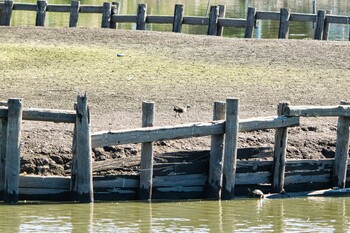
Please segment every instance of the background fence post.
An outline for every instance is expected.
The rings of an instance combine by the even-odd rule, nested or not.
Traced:
[[[278,38],[281,39],[288,39],[289,27],[289,22],[290,14],[289,9],[285,8],[281,8],[280,13],[280,19],[279,30],[279,34]]]
[[[256,9],[253,7],[248,7],[247,20],[245,27],[244,39],[245,38],[253,38],[253,31],[255,23],[255,19]]]
[[[13,6],[13,1],[5,0],[4,3],[4,8],[2,12],[2,14],[0,14],[0,26],[10,26],[12,12]]]
[[[211,138],[210,159],[209,162],[208,193],[208,198],[220,199],[221,195],[222,182],[223,162],[224,135],[225,134],[219,135],[212,135]],[[219,120],[225,120],[225,110],[226,105],[225,102],[214,102],[213,119],[214,121]]]
[[[103,28],[110,28],[111,15],[112,3],[110,2],[104,2],[103,5],[102,19],[101,26]]]
[[[145,30],[146,16],[147,4],[138,4],[137,15],[137,21],[136,30]]]
[[[317,13],[316,26],[314,35],[314,39],[319,40],[321,40],[323,35],[324,28],[325,22],[325,16],[326,14],[324,10],[319,10]]]
[[[153,166],[153,142],[145,142],[147,143],[142,143],[141,148],[141,153],[140,176],[140,183],[139,198],[142,200],[151,200],[152,196],[152,188]],[[154,119],[155,111],[155,106],[154,102],[142,102],[142,127],[152,127]]]
[[[92,166],[91,145],[90,120],[89,112],[87,102],[87,96],[86,95],[77,97],[76,122],[76,135],[77,171],[77,181],[78,201],[82,203],[88,203],[94,201],[93,194]]]
[[[345,188],[346,182],[346,178],[349,153],[349,133],[350,121],[350,117],[347,117],[339,116],[338,119],[337,127],[337,131],[336,148],[334,166],[333,170],[332,185],[336,187],[343,188]],[[350,105],[350,102],[341,101],[339,105]]]
[[[184,10],[184,6],[176,3],[174,11],[174,16],[172,32],[174,32],[181,33],[182,29],[183,15]]]
[[[327,10],[326,13],[325,21],[324,25],[324,29],[322,37],[322,40],[328,40],[330,26],[329,19],[327,16],[327,15],[331,15],[332,13],[332,11],[331,10]]]
[[[21,132],[22,110],[22,99],[8,99],[8,115],[7,136],[6,147],[5,170],[5,184],[4,199],[5,203],[10,204],[15,204],[18,202],[19,188],[19,183],[20,161],[20,142]]]
[[[34,25],[39,26],[44,26],[45,22],[46,10],[47,5],[47,1],[45,0],[38,0],[37,3],[37,9],[36,20],[36,24]]]
[[[7,132],[7,118],[2,118],[0,121],[0,127],[1,127],[0,131],[1,135],[0,142],[0,200],[2,200],[4,196],[5,182],[5,166],[6,150]]]
[[[77,27],[78,20],[79,16],[80,2],[80,1],[71,0],[73,1],[71,3],[70,14],[69,27]]]
[[[219,18],[225,18],[226,12],[226,5],[219,5]],[[217,36],[222,36],[223,34],[223,28],[225,27],[221,26],[220,27],[220,23],[218,23],[217,32]]]
[[[282,128],[277,128],[275,131],[275,135],[274,156],[273,179],[272,184],[272,191],[275,192],[282,192],[284,189],[285,168],[286,164],[286,151],[288,135],[288,129],[289,128],[286,127]],[[286,102],[282,102],[284,103],[279,103],[277,113],[278,117],[283,115],[284,108],[288,106],[290,104]]]
[[[237,150],[238,133],[239,127],[238,111],[239,107],[239,99],[232,99],[230,98],[226,100],[226,117],[225,136],[225,140],[223,172],[223,179],[222,199],[228,200],[234,197],[235,180],[236,172]]]
[[[209,35],[216,36],[217,34],[218,23],[219,7],[217,6],[211,6],[209,16],[208,32],[206,33]]]
[[[111,15],[110,27],[111,29],[115,29],[117,28],[117,24],[116,22],[112,20],[113,15],[118,15],[119,13],[119,2],[112,2]]]

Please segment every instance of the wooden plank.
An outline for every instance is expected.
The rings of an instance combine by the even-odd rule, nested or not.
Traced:
[[[328,20],[327,21],[327,16],[333,13],[331,12],[333,11],[327,10],[326,13],[324,27],[324,31],[322,36],[322,40],[328,40],[329,32],[330,28],[330,24]]]
[[[145,30],[146,18],[147,4],[138,4],[137,14],[136,21],[136,30]]]
[[[142,200],[152,200],[152,189],[153,183],[152,185],[153,171],[153,142],[146,142],[141,144],[141,150],[140,174],[139,198]],[[142,127],[152,127],[154,119],[155,111],[155,102],[142,102]]]
[[[11,19],[13,7],[13,1],[7,0],[5,1],[4,2],[4,8],[3,8],[0,20],[0,26],[10,26],[11,24]]]
[[[350,106],[338,105],[340,106],[289,106],[284,109],[283,115],[286,116],[294,116],[313,117],[318,117],[322,116],[324,117],[341,116],[346,117],[350,116]]]
[[[22,99],[8,99],[8,115],[7,136],[6,147],[5,170],[5,181],[4,202],[8,204],[15,204],[18,202],[19,188],[19,183],[20,161],[20,144],[21,132],[22,110]]]
[[[255,25],[256,19],[256,8],[250,7],[248,9],[246,21],[245,32],[244,38],[252,38],[253,36],[253,30]]]
[[[284,128],[280,128],[276,129],[275,134],[274,155],[274,166],[273,170],[272,191],[275,192],[282,192],[284,189],[285,168],[286,166],[286,152],[288,136],[288,129],[289,128],[285,127]],[[278,106],[278,114],[279,116],[283,114],[283,109],[290,104],[286,103],[280,103]]]
[[[344,188],[345,188],[346,182],[347,168],[347,164],[349,155],[349,137],[350,117],[346,117],[340,116],[338,117],[337,130],[336,149],[334,167],[333,172],[332,183],[335,187]],[[339,104],[344,105],[346,105],[344,104],[350,105],[350,103],[348,102],[343,101]]]
[[[80,1],[78,1],[72,0],[70,8],[70,14],[69,27],[77,27],[77,25],[79,17]],[[75,118],[74,119],[75,121]]]
[[[32,11],[37,11],[37,4],[27,3],[14,3],[13,6],[13,10],[17,10]]]
[[[290,13],[290,21],[308,22],[316,22],[317,17],[316,14],[312,14],[298,13]]]
[[[265,20],[280,20],[280,12],[276,12],[262,11],[256,11],[256,20],[260,19]]]
[[[222,199],[227,200],[232,199],[234,195],[235,181],[236,172],[237,152],[238,139],[239,123],[238,117],[239,103],[238,99],[230,98],[226,100],[226,115],[225,136],[224,159],[223,163],[222,194]]]
[[[251,185],[266,184],[271,183],[271,173],[269,172],[257,172],[253,173],[236,173],[236,185]]]
[[[194,25],[208,25],[209,21],[210,20],[206,17],[188,16],[184,16],[183,19],[183,24]]]
[[[327,15],[325,20],[327,20],[325,21],[329,23],[340,24],[349,24],[350,20],[350,17],[348,16],[341,16],[331,15]]]
[[[301,160],[287,160],[286,165],[286,172],[307,171],[328,171],[333,169],[334,163],[334,159],[311,160],[309,159],[303,159]]]
[[[182,25],[184,16],[183,17],[184,11],[184,6],[180,4],[176,4],[175,7],[174,11],[174,15],[172,31],[173,32],[181,33],[182,29]]]
[[[8,121],[7,123],[7,118],[2,118],[4,119],[0,119],[0,135],[1,133],[0,141],[0,200],[2,200],[4,196],[5,184],[5,161],[6,157],[7,131],[7,127]]]
[[[154,188],[165,187],[176,187],[197,186],[204,186],[206,183],[208,178],[206,175],[202,174],[192,174],[188,175],[184,175],[164,176],[158,176],[154,177],[153,182],[153,186]]]
[[[219,12],[217,24],[217,36],[223,36],[223,28],[222,24],[219,24],[219,19],[221,19],[225,18],[226,12],[226,5],[219,5]]]
[[[180,175],[193,174],[197,174],[201,173],[204,174],[208,174],[208,161],[206,160],[200,160],[202,161],[190,162],[182,162],[162,163],[155,163],[154,166],[154,176]]]
[[[46,13],[47,1],[45,0],[38,0],[37,3],[37,8],[36,21],[35,25],[38,26],[44,26],[45,22]]]
[[[94,189],[98,189],[123,188],[138,188],[139,186],[139,177],[137,176],[131,176],[119,175],[121,176],[111,177],[93,177],[93,185]]]
[[[167,24],[172,24],[174,19],[174,17],[172,16],[147,16],[146,19],[146,23],[150,23]]]
[[[223,164],[223,156],[224,138],[224,134],[219,134],[217,135],[212,135],[211,138],[210,157],[209,166],[208,189],[208,197],[211,198],[220,199],[221,195],[222,180]],[[225,112],[226,106],[225,102],[214,102],[213,119],[214,121],[221,120],[225,119]]]
[[[218,23],[219,7],[217,6],[211,6],[209,15],[209,19],[207,35],[209,35],[216,36],[217,34]]]
[[[233,19],[227,18],[223,19],[225,18],[220,19],[219,17],[218,22],[219,27],[238,27],[245,28],[246,24],[246,19]]]
[[[132,23],[136,23],[137,21],[137,16],[133,15],[112,15],[111,21],[114,22],[119,22]]]
[[[279,116],[275,117],[268,117],[256,118],[240,120],[239,130],[240,132],[249,131],[279,128],[288,127],[299,126],[300,124],[300,118],[296,117],[288,117]]]
[[[87,6],[81,5],[80,10],[79,12],[82,13],[102,13],[103,11],[103,6]]]
[[[56,176],[44,176],[24,175],[26,176],[21,175],[19,178],[19,188],[23,188],[44,189],[63,189],[67,191],[71,190],[70,189],[70,177]]]
[[[104,2],[103,5],[102,19],[101,24],[101,28],[110,28],[111,15],[112,3],[110,2]]]
[[[70,12],[71,8],[71,5],[63,4],[48,4],[46,8],[46,11],[49,12],[59,12],[63,13],[64,12]]]
[[[330,172],[327,174],[318,175],[310,174],[312,175],[294,174],[286,174],[285,181],[284,179],[285,185],[300,183],[331,183],[331,176]]]
[[[278,38],[281,39],[288,39],[289,27],[289,22],[290,14],[289,9],[285,8],[281,8],[280,12],[280,16],[279,33]]]
[[[119,2],[112,2],[111,14],[110,23],[110,28],[115,29],[117,28],[117,25],[115,21],[114,22],[112,16],[114,15],[118,15],[119,13]]]
[[[69,192],[69,189],[54,189],[36,188],[20,188],[19,191],[20,195],[43,195],[41,196],[50,195],[59,195],[65,193],[65,194]],[[58,199],[57,196],[56,198]]]
[[[320,10],[317,12],[316,29],[315,27],[314,39],[319,40],[321,40],[323,35],[324,29],[325,20],[326,12],[324,10]]]
[[[249,161],[239,160],[238,159],[236,169],[237,167],[237,174],[240,173],[244,173],[255,172],[259,173],[264,172],[271,172],[273,165],[273,161],[269,161],[255,160]]]
[[[85,95],[83,96],[78,96],[77,99],[76,127],[77,137],[76,145],[77,155],[77,181],[78,201],[82,203],[86,203],[93,202],[93,193],[92,170],[91,142],[90,131],[90,118],[87,103],[87,96]]]

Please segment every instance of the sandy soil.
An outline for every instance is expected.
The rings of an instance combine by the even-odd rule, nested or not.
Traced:
[[[203,72],[206,73],[206,64],[214,64],[221,67],[244,67],[238,81],[224,75],[208,73],[207,85],[190,81],[187,76],[183,78],[183,83],[150,87],[146,94],[138,90],[125,92],[122,87],[114,92],[108,90],[102,91],[93,85],[86,88],[90,101],[92,116],[92,131],[140,127],[140,116],[141,100],[154,100],[157,106],[156,125],[170,125],[194,122],[210,121],[212,117],[212,106],[214,101],[233,96],[240,98],[240,118],[275,115],[278,102],[287,100],[293,105],[336,105],[341,100],[349,99],[350,64],[348,60],[350,52],[350,42],[331,42],[307,40],[257,40],[224,38],[167,33],[96,29],[8,28],[0,28],[0,41],[7,43],[70,45],[76,46],[89,45],[104,48],[115,48],[116,52],[128,48],[138,50],[143,54],[160,54],[170,59],[176,59],[183,62],[199,62],[203,64]],[[72,126],[64,124],[24,122],[21,143],[22,149],[21,172],[45,175],[69,175],[70,171]],[[303,119],[300,127],[291,128],[289,132],[288,159],[330,158],[334,156],[336,129],[336,119],[332,118]],[[57,87],[54,91],[40,87],[45,93],[26,91],[25,82],[20,90],[7,85],[8,79],[3,77],[1,99],[5,100],[11,97],[23,97],[27,106],[53,108],[72,109],[76,89],[64,90]],[[137,171],[140,145],[125,145],[112,147],[94,149],[94,160],[99,161],[128,161],[124,158],[130,158],[129,169],[121,168],[107,173]],[[209,150],[210,137],[198,138],[154,143],[156,156],[166,152],[197,150]],[[274,137],[274,130],[257,131],[238,135],[240,148],[253,147],[273,147]],[[183,104],[189,103],[194,107],[180,118],[174,118],[173,105],[178,103]],[[213,84],[210,78],[224,81]]]

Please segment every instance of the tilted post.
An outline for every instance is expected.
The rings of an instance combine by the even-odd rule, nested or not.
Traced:
[[[46,13],[47,1],[45,0],[38,0],[37,3],[37,9],[36,20],[36,24],[34,25],[39,26],[44,26],[45,22]]]
[[[19,190],[19,184],[20,162],[20,144],[21,132],[22,110],[22,99],[8,99],[8,116],[7,135],[6,146],[5,169],[5,181],[4,202],[8,204],[15,204],[18,202]]]
[[[314,39],[319,40],[323,39],[322,38],[324,29],[325,21],[326,12],[324,10],[320,10],[317,12],[316,29],[315,27]]]
[[[226,12],[226,5],[219,5],[219,19],[221,18],[225,18]],[[224,27],[219,24],[221,23],[218,23],[217,32],[217,36],[222,36],[223,34],[223,29]]]
[[[77,164],[77,197],[79,202],[84,203],[89,203],[94,201],[93,194],[92,166],[91,143],[90,120],[89,112],[87,102],[88,100],[86,95],[77,97],[76,122],[76,142]]]
[[[253,36],[253,31],[255,24],[256,19],[255,18],[256,12],[256,8],[249,7],[248,10],[246,21],[245,34],[244,38],[252,38]]]
[[[208,32],[206,33],[209,35],[216,36],[217,34],[218,21],[219,11],[219,7],[217,6],[211,6],[209,16]]]
[[[286,164],[286,151],[288,135],[288,130],[287,126],[282,128],[277,128],[275,131],[275,135],[274,156],[273,179],[272,184],[272,191],[275,192],[282,192],[284,189],[285,170]],[[278,117],[283,115],[284,108],[288,106],[290,104],[286,102],[282,102],[284,103],[279,103],[277,113]]]
[[[289,9],[285,8],[281,8],[280,12],[280,16],[279,33],[278,38],[281,39],[288,39],[289,27],[289,22],[290,14]]]
[[[222,180],[223,164],[224,137],[224,133],[219,135],[211,135],[211,142],[210,155],[209,166],[208,189],[208,198],[220,199],[221,197]],[[219,120],[225,120],[226,104],[225,102],[214,102],[213,119],[214,121]]]
[[[101,26],[103,28],[110,28],[111,15],[112,3],[110,2],[104,2],[103,5],[102,19]]]
[[[174,16],[172,32],[174,32],[181,33],[182,29],[183,15],[184,10],[184,6],[176,3],[174,11]]]
[[[4,7],[2,13],[1,15],[0,13],[0,26],[10,26],[11,19],[13,6],[13,1],[9,0],[5,0],[4,3]]]
[[[235,181],[236,173],[237,151],[238,142],[239,118],[238,119],[239,100],[230,98],[226,100],[226,115],[225,138],[224,158],[223,173],[223,182],[222,195],[222,199],[227,200],[232,199],[234,196]]]
[[[332,184],[334,187],[345,188],[346,184],[347,169],[349,153],[349,133],[350,121],[350,117],[347,117],[339,116],[338,119],[337,127],[337,131],[336,148],[334,166],[333,171]],[[350,102],[341,101],[340,105],[350,105]]]
[[[73,1],[71,3],[70,14],[69,27],[77,27],[78,20],[79,16],[80,5],[80,1],[71,0]]]
[[[140,183],[139,198],[142,200],[151,200],[152,196],[153,166],[153,142],[145,142],[147,143],[142,143],[141,148],[141,153],[140,176]],[[155,109],[155,105],[154,102],[142,102],[142,127],[152,127],[153,125]]]
[[[117,28],[117,24],[116,22],[112,20],[113,16],[114,15],[118,15],[119,13],[119,2],[112,2],[111,15],[110,27],[111,29],[115,29]]]
[[[146,18],[147,4],[138,4],[137,17],[137,21],[136,30],[145,30]]]

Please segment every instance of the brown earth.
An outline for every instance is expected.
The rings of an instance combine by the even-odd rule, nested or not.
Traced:
[[[83,86],[88,95],[92,116],[92,132],[140,127],[140,109],[142,100],[151,100],[156,102],[156,125],[172,125],[193,122],[211,121],[212,115],[212,106],[214,101],[233,96],[240,98],[240,119],[246,118],[275,115],[278,102],[287,100],[293,105],[336,105],[341,100],[349,99],[350,64],[348,60],[350,52],[350,42],[339,42],[304,40],[265,40],[224,38],[167,33],[114,30],[92,29],[12,28],[0,28],[0,42],[9,43],[84,46],[95,46],[99,48],[114,49],[116,53],[132,48],[144,55],[160,56],[186,63],[203,63],[202,71],[207,80],[202,77],[199,84],[191,75],[191,71],[175,82],[157,85],[156,79],[154,86],[144,86],[135,84],[135,90],[118,87],[114,87],[102,89],[99,85]],[[69,175],[71,155],[72,126],[65,124],[30,122],[23,122],[21,148],[22,152],[21,171],[28,174],[55,175]],[[336,119],[332,118],[302,119],[302,126],[289,129],[288,159],[317,159],[333,157],[335,149]],[[35,89],[25,83],[14,85],[9,83],[14,81],[5,75],[1,79],[1,99],[5,100],[11,97],[24,97],[25,106],[49,108],[72,109],[78,89],[56,86],[52,87],[40,86]],[[119,169],[107,171],[99,168],[100,164],[96,162],[94,167],[101,173],[108,174],[137,172],[140,153],[140,145],[125,145],[94,149],[94,160],[99,161],[106,161]],[[167,141],[155,143],[156,159],[165,161],[160,155],[166,152],[201,150],[209,150],[210,137],[199,138]],[[239,147],[273,147],[274,137],[274,130],[257,131],[239,134]],[[191,110],[180,118],[174,118],[173,104],[192,104]],[[233,74],[233,78],[220,70],[224,67],[246,68]],[[217,73],[207,73],[206,64],[219,66]],[[167,71],[159,69],[161,74],[167,77]]]

